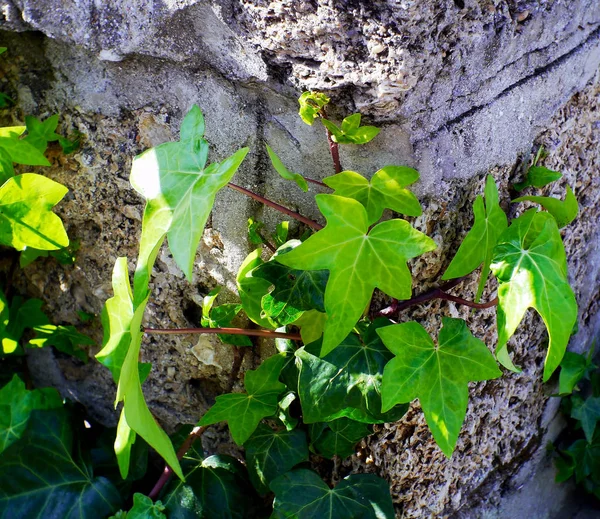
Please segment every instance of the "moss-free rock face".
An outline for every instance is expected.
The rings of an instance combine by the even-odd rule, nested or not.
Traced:
[[[551,152],[545,164],[566,174],[550,194],[561,197],[567,182],[580,200],[581,215],[564,231],[570,274],[580,307],[579,331],[571,346],[582,351],[599,332],[600,240],[599,132],[600,89],[593,79],[600,63],[600,4],[593,0],[535,2],[455,0],[361,2],[321,1],[163,1],[66,2],[57,0],[2,1],[2,44],[10,48],[0,64],[6,70],[0,88],[17,100],[20,111],[42,117],[59,112],[63,132],[81,131],[85,144],[75,155],[49,154],[54,166],[43,173],[69,187],[70,193],[58,210],[72,238],[82,241],[75,267],[41,259],[16,276],[16,287],[44,300],[54,321],[79,325],[77,310],[99,314],[111,292],[110,275],[117,256],[135,257],[144,203],[127,183],[133,155],[177,136],[181,118],[194,102],[205,114],[212,159],[219,160],[244,145],[252,148],[235,182],[318,219],[313,194],[293,189],[271,169],[263,142],[267,142],[293,170],[316,179],[333,173],[322,128],[305,126],[296,114],[300,89],[320,89],[333,97],[332,118],[359,110],[383,129],[381,135],[364,147],[342,147],[343,167],[370,174],[386,164],[407,164],[420,170],[422,178],[416,189],[425,211],[414,223],[441,246],[412,264],[416,292],[436,284],[472,222],[471,202],[483,189],[484,173],[491,172],[499,185],[504,208],[509,209],[509,184],[522,178],[518,160],[542,144]],[[469,408],[457,449],[449,461],[435,445],[416,403],[401,422],[381,427],[353,458],[337,467],[332,478],[342,477],[351,467],[379,473],[391,482],[394,500],[402,517],[514,517],[509,506],[499,507],[501,494],[525,484],[543,459],[545,443],[557,433],[552,385],[540,384],[546,334],[539,318],[530,312],[510,346],[523,372],[472,386]],[[154,327],[186,327],[199,324],[201,297],[217,284],[225,286],[224,298],[235,298],[235,272],[250,248],[246,238],[246,219],[253,215],[273,227],[280,216],[228,190],[219,194],[196,260],[194,282],[188,284],[165,248],[159,256],[152,281],[153,291],[146,319]],[[197,421],[218,394],[240,384],[231,367],[252,368],[271,346],[263,343],[239,359],[230,348],[208,338],[148,338],[141,355],[155,367],[143,388],[153,412],[166,428]],[[29,359],[36,380],[58,386],[66,396],[79,399],[99,420],[114,422],[114,388],[107,370],[93,361],[85,366],[42,350]],[[439,327],[442,315],[466,318],[473,333],[491,347],[496,339],[493,309],[475,313],[438,300],[403,313],[401,321],[416,319],[432,332]],[[563,494],[548,483],[529,518],[553,509]],[[213,450],[225,434],[213,427],[204,439]],[[472,297],[476,281],[466,281],[461,288],[463,297]],[[100,343],[102,333],[97,321],[87,329]],[[519,493],[505,500],[518,511]]]

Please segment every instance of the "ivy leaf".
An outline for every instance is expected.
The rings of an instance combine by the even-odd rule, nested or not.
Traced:
[[[8,179],[15,176],[13,162],[9,154],[4,149],[0,147],[0,185],[4,184]]]
[[[373,322],[363,333],[361,338],[355,334],[348,335],[337,348],[322,358],[319,357],[321,345],[318,341],[296,351],[296,361],[299,371],[297,390],[302,404],[304,423],[328,422],[341,417],[347,417],[361,422],[374,423],[395,422],[405,413],[407,406],[402,405],[386,413],[381,413],[381,385],[385,366],[393,357],[377,335],[376,330],[391,323],[386,319],[382,318]]]
[[[289,171],[280,159],[268,144],[265,144],[272,164],[275,169],[283,179],[294,181],[304,192],[308,192],[308,186],[307,182],[302,175],[295,173]]]
[[[572,402],[571,417],[580,421],[588,443],[591,443],[593,438],[597,422],[600,420],[600,397],[589,397],[584,400],[579,395],[575,395],[571,398]]]
[[[165,514],[163,512],[165,508],[161,501],[154,502],[148,497],[140,493],[135,493],[133,497],[133,507],[126,513],[122,511],[118,512],[116,515],[108,519],[167,519]]]
[[[260,231],[264,228],[264,224],[262,222],[254,220],[253,218],[248,218],[248,241],[254,245],[260,245],[266,242]]]
[[[385,367],[382,386],[383,412],[399,403],[407,403],[418,397],[428,425],[436,441],[446,456],[450,457],[454,449],[466,413],[468,401],[468,383],[498,378],[501,374],[492,355],[483,342],[473,336],[463,320],[444,317],[437,347],[422,326],[414,321],[382,328],[377,330],[384,343],[396,356]]]
[[[275,234],[272,236],[277,247],[281,247],[285,243],[288,241],[289,225],[289,221],[282,221],[277,224]]]
[[[43,176],[31,173],[26,173],[9,179],[0,187],[0,244],[11,246],[18,250],[23,250],[28,247],[46,250],[53,250],[68,246],[69,241],[61,219],[50,210],[65,196],[68,191],[66,187]]]
[[[139,306],[135,307],[128,274],[127,259],[121,256],[115,263],[112,280],[114,296],[107,301],[103,313],[102,320],[105,332],[104,347],[97,355],[98,360],[111,370],[114,380],[118,381],[117,394],[115,405],[120,401],[124,402],[123,411],[127,426],[138,434],[165,459],[179,477],[183,477],[176,454],[169,438],[157,423],[148,408],[141,389],[141,382],[139,357],[142,338],[141,324],[148,297]],[[130,449],[132,442],[125,442],[124,450]],[[128,456],[127,451],[121,452],[121,456]]]
[[[506,344],[522,319],[527,308],[532,307],[541,315],[549,334],[549,346],[545,362],[543,380],[547,381],[560,363],[564,355],[572,330],[577,318],[577,302],[567,279],[567,268],[565,251],[556,222],[551,215],[531,209],[512,222],[510,227],[501,236],[495,249],[491,268],[499,283],[498,294],[499,302],[497,310],[498,343],[496,354],[499,361],[509,369],[516,370],[508,354]]]
[[[315,310],[310,310],[303,313],[294,323],[295,326],[299,327],[302,340],[306,345],[316,341],[321,338],[324,329],[327,316],[326,314]]]
[[[35,327],[36,337],[28,342],[31,346],[40,348],[48,346],[53,346],[58,350],[62,352],[75,357],[87,364],[88,359],[87,352],[79,346],[86,345],[90,346],[95,345],[95,341],[85,335],[78,332],[74,326],[57,326],[49,324]]]
[[[579,210],[578,202],[571,189],[567,184],[567,193],[564,201],[552,197],[534,196],[525,196],[512,200],[513,203],[528,201],[540,204],[545,209],[555,218],[559,228],[565,227],[575,219]]]
[[[68,138],[63,137],[59,135],[58,142],[61,147],[64,154],[67,155],[72,153],[76,151],[80,148],[83,134],[79,131],[75,130],[73,134]]]
[[[422,214],[422,209],[415,195],[405,187],[419,180],[419,173],[412,168],[401,166],[386,166],[375,173],[370,181],[358,173],[351,171],[344,171],[338,174],[328,177],[323,180],[326,185],[334,189],[334,194],[355,199],[363,205],[367,211],[369,224],[377,222],[381,217],[385,208],[410,216],[418,216]]]
[[[249,319],[264,328],[274,329],[278,326],[268,318],[262,316],[262,308],[261,304],[262,298],[269,291],[271,284],[267,281],[254,275],[256,268],[264,263],[261,257],[262,249],[256,249],[247,256],[239,269],[236,280],[239,295],[245,312]]]
[[[307,460],[309,455],[305,432],[300,430],[290,431],[275,431],[266,425],[260,423],[258,427],[244,446],[245,450],[246,463],[251,481],[258,492],[264,495],[269,492],[269,484],[276,478],[289,471],[297,464]]]
[[[360,112],[345,118],[342,122],[341,127],[337,127],[335,124],[328,120],[323,118],[322,123],[330,133],[333,141],[339,144],[365,144],[369,142],[380,133],[380,129],[374,126],[360,126],[361,116]]]
[[[316,424],[311,427],[311,440],[314,447],[323,457],[332,458],[336,455],[345,458],[354,454],[357,443],[363,438],[370,435],[373,429],[369,425],[346,418],[340,418],[324,424]]]
[[[304,311],[314,309],[324,312],[324,293],[329,275],[326,270],[312,271],[296,270],[275,261],[268,261],[257,267],[252,276],[264,279],[272,285],[267,294],[262,297],[261,304],[263,311],[261,315],[268,318],[282,326],[296,321]],[[281,255],[301,244],[300,240],[292,240],[279,248],[272,258],[276,260]]]
[[[186,481],[172,481],[166,488],[162,500],[169,519],[196,519],[202,517],[213,519],[254,519],[254,507],[255,495],[247,481],[247,476],[243,466],[236,460],[227,456],[216,455],[203,459],[193,451],[182,458],[182,463],[186,476]]]
[[[329,353],[349,334],[367,306],[375,287],[397,299],[409,299],[412,289],[411,274],[406,264],[407,260],[436,248],[435,242],[402,219],[390,220],[378,224],[370,230],[367,213],[364,207],[355,200],[334,195],[317,195],[316,199],[320,209],[327,220],[326,226],[293,250],[276,258],[278,262],[298,270],[329,270],[330,274],[325,293],[325,307],[328,317],[324,330],[322,355]]]
[[[585,356],[572,352],[567,351],[564,356],[560,365],[561,369],[559,379],[559,394],[564,395],[571,394],[576,386],[584,377],[589,367],[595,367]]]
[[[65,408],[32,412],[25,432],[20,440],[4,451],[0,459],[0,479],[3,483],[0,489],[0,517],[25,517],[29,519],[74,518],[81,519],[105,517],[119,509],[121,504],[121,498],[117,490],[110,481],[103,477],[94,477],[92,467],[80,459],[80,448],[77,443],[70,425],[67,412]]]
[[[290,391],[282,397],[278,403],[278,408],[277,417],[279,420],[285,427],[287,431],[291,431],[297,427],[298,423],[298,419],[292,416],[290,407],[296,399],[297,397],[295,393]],[[282,380],[285,381],[283,371],[284,373],[285,365],[282,369]]]
[[[267,359],[255,370],[248,371],[245,376],[245,386],[247,393],[231,393],[218,396],[215,403],[200,420],[199,425],[204,426],[209,425],[227,420],[233,440],[239,445],[244,444],[255,430],[261,420],[276,413],[279,394],[285,390],[285,386],[278,379],[285,360],[285,355],[277,354]]]
[[[19,296],[14,297],[9,305],[2,291],[0,289],[0,338],[2,342],[2,353],[9,354],[22,351],[19,345],[22,335],[26,329],[48,324],[48,318],[41,309],[43,304],[42,300],[36,299],[32,299],[24,300]]]
[[[316,472],[305,469],[296,469],[278,478],[271,484],[271,488],[275,495],[272,519],[285,519],[289,518],[302,519],[394,519],[395,514],[387,482],[372,474],[354,474],[345,478],[333,489],[329,488]]]
[[[23,381],[15,374],[10,382],[0,389],[0,453],[21,438],[25,430],[31,414],[35,410],[61,408],[63,404],[59,394],[54,388],[47,388],[28,391]]]
[[[19,164],[35,166],[50,166],[51,164],[46,158],[42,152],[24,139],[19,139],[19,130],[24,127],[15,127],[13,133],[9,132],[14,129],[10,128],[3,128],[4,132],[0,132],[0,146],[10,157],[11,161]]]
[[[44,153],[49,142],[58,140],[61,137],[55,133],[58,123],[59,116],[56,114],[49,117],[43,122],[32,116],[26,116],[25,120],[27,131],[27,135],[24,140],[26,142],[32,145],[42,153]]]
[[[312,125],[316,117],[318,117],[321,110],[329,103],[330,99],[324,93],[310,92],[303,92],[299,99],[300,108],[299,111],[300,118],[308,125]]]
[[[218,328],[229,327],[233,320],[242,309],[242,304],[227,303],[213,308],[213,305],[221,289],[220,285],[214,289],[210,291],[208,295],[203,298],[201,324],[202,327]],[[228,334],[216,334],[223,343],[238,346],[252,346],[252,343],[248,336]]]
[[[248,148],[243,148],[224,161],[206,166],[209,145],[203,138],[204,120],[200,110],[195,104],[182,121],[180,141],[165,143],[146,151],[134,159],[130,179],[132,187],[147,200],[143,218],[140,251],[134,284],[136,294],[144,298],[151,269],[163,239],[167,235],[169,247],[177,264],[191,281],[196,251],[217,192],[229,182],[248,152]]]
[[[473,205],[474,219],[474,225],[466,236],[442,278],[445,280],[464,276],[473,271],[483,263],[481,275],[476,297],[476,301],[479,301],[489,276],[493,250],[500,236],[508,227],[507,217],[499,204],[498,190],[492,176],[488,175],[486,180],[485,193],[485,205],[482,197],[478,195]]]
[[[514,184],[515,191],[521,191],[528,187],[541,188],[561,178],[563,174],[551,170],[542,166],[533,166],[528,169],[526,177],[523,182]]]

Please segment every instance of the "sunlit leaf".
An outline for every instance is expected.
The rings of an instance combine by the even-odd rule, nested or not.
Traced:
[[[525,180],[523,182],[514,184],[515,191],[521,191],[528,187],[541,188],[561,178],[563,174],[551,170],[542,166],[533,166],[528,169]]]
[[[323,124],[331,134],[333,141],[339,144],[365,144],[369,142],[380,133],[380,129],[374,126],[360,126],[361,114],[357,113],[345,118],[342,122],[341,127],[337,127],[334,123],[326,119],[322,119]]]
[[[269,282],[264,279],[254,276],[254,272],[256,268],[264,263],[261,257],[262,249],[256,249],[247,256],[239,269],[236,280],[239,295],[242,302],[244,311],[248,318],[263,328],[275,329],[278,325],[266,317],[262,317],[262,308],[261,303],[263,296],[267,294],[271,286]]]
[[[242,309],[242,304],[227,303],[213,308],[213,305],[222,287],[217,287],[210,291],[208,295],[203,298],[201,324],[202,327],[216,328],[229,327],[233,320]],[[223,343],[238,346],[253,346],[249,337],[243,335],[223,334],[216,334]]]
[[[0,128],[0,146],[8,155],[12,161],[19,164],[35,166],[50,166],[50,163],[41,151],[24,139],[18,139],[20,129],[24,127],[18,127],[10,128]]]
[[[32,116],[26,116],[25,120],[26,124],[27,134],[24,141],[32,145],[42,153],[44,153],[49,142],[58,140],[61,137],[55,133],[58,123],[59,116],[55,114],[55,115],[49,117],[43,122]]]
[[[571,189],[567,184],[567,190],[566,197],[564,201],[552,197],[536,196],[525,196],[512,200],[513,203],[528,201],[540,204],[545,209],[555,218],[559,228],[564,227],[573,221],[577,216],[579,209],[578,202]]]
[[[381,328],[377,330],[384,344],[397,356],[386,365],[383,376],[382,391],[383,408],[384,411],[399,403],[407,403],[418,397],[428,425],[437,443],[445,454],[450,457],[454,449],[466,413],[468,401],[468,383],[498,378],[501,374],[492,355],[483,342],[473,336],[462,319],[444,318],[437,346],[422,326],[414,321]]]
[[[312,125],[316,117],[318,117],[321,110],[329,103],[330,99],[325,94],[316,92],[303,92],[298,100],[300,105],[299,114],[302,120],[308,125]]]
[[[87,364],[88,358],[87,352],[80,346],[89,345],[87,346],[95,345],[95,342],[89,337],[78,332],[74,326],[59,326],[48,324],[35,327],[36,336],[28,342],[31,346],[40,348],[42,347],[53,346],[58,350],[69,355],[76,357]]]
[[[266,148],[268,152],[272,165],[282,178],[295,182],[304,192],[308,192],[308,186],[307,182],[302,175],[296,173],[290,172],[269,145],[266,144]]]

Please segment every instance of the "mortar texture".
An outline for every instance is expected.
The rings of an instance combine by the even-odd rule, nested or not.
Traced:
[[[262,144],[266,141],[296,172],[318,179],[333,173],[322,127],[304,125],[297,115],[296,98],[302,89],[322,90],[333,97],[331,116],[336,120],[356,110],[383,129],[379,137],[364,147],[341,147],[343,167],[369,175],[388,163],[418,167],[422,177],[415,189],[425,212],[412,223],[439,243],[439,249],[411,262],[416,294],[436,284],[472,223],[472,204],[489,171],[499,184],[503,206],[514,218],[526,205],[510,205],[509,185],[522,178],[522,165],[541,143],[551,152],[544,164],[565,173],[563,179],[543,193],[563,197],[567,182],[578,197],[581,209],[577,220],[563,231],[571,279],[579,304],[579,331],[569,347],[583,352],[600,330],[599,125],[600,4],[596,0],[552,1],[490,0],[274,1],[117,0],[109,3],[89,0],[0,0],[0,37],[9,52],[3,56],[0,89],[18,100],[18,108],[3,115],[5,124],[22,121],[25,114],[41,117],[61,113],[61,133],[82,132],[84,146],[72,156],[50,150],[51,168],[32,168],[68,186],[70,195],[57,207],[71,238],[81,240],[76,265],[64,266],[43,258],[14,275],[16,290],[45,300],[47,313],[55,323],[75,324],[98,341],[90,357],[99,351],[103,333],[98,319],[82,325],[76,313],[81,310],[99,315],[106,299],[112,295],[110,277],[116,257],[127,256],[133,270],[144,202],[127,182],[133,155],[177,136],[182,117],[194,102],[204,111],[212,160],[221,160],[243,146],[252,148],[234,181],[321,222],[311,191],[306,195],[275,175]],[[544,446],[561,431],[553,385],[540,383],[547,336],[540,318],[531,310],[509,345],[522,374],[507,373],[499,380],[471,385],[468,414],[453,458],[447,460],[432,440],[416,401],[401,422],[380,426],[351,459],[336,463],[325,475],[334,482],[351,471],[374,472],[389,480],[399,517],[513,518],[520,505],[518,488],[532,489],[527,517],[554,517],[567,492],[553,485]],[[151,283],[152,295],[144,323],[157,327],[186,327],[199,325],[201,298],[218,284],[224,286],[219,302],[236,300],[235,273],[251,247],[246,238],[246,219],[253,215],[273,230],[281,215],[226,189],[219,194],[196,258],[193,283],[187,283],[165,247],[159,255]],[[153,413],[169,432],[182,423],[195,423],[221,392],[240,388],[243,373],[272,351],[272,344],[259,342],[244,355],[239,375],[231,372],[234,351],[211,337],[153,337],[145,339],[141,358],[154,364],[143,390]],[[65,396],[80,401],[97,420],[115,425],[117,416],[112,406],[115,390],[109,372],[93,360],[85,365],[48,349],[32,352],[28,360],[35,382],[57,386]],[[448,302],[435,301],[402,313],[400,321],[417,320],[436,336],[443,315],[465,318],[474,334],[493,348],[496,338],[494,309],[474,313]],[[202,439],[207,452],[237,453],[225,427],[212,427]],[[462,298],[474,297],[477,281],[474,274],[459,289]],[[495,297],[491,281],[483,300]]]

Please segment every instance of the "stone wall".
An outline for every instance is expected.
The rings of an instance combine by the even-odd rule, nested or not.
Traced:
[[[500,186],[503,206],[509,208],[508,186],[520,176],[519,160],[543,143],[551,153],[545,164],[565,172],[564,180],[549,193],[560,196],[569,182],[581,204],[580,217],[564,231],[570,274],[580,307],[579,332],[570,347],[583,351],[600,330],[599,148],[600,89],[597,79],[600,56],[600,4],[594,0],[555,1],[487,0],[356,1],[130,0],[17,0],[0,1],[0,45],[10,47],[2,62],[1,89],[19,101],[15,121],[30,113],[42,117],[59,112],[62,132],[81,131],[84,146],[72,156],[51,153],[52,167],[42,171],[71,189],[58,208],[72,238],[82,241],[77,263],[71,267],[40,259],[14,279],[18,289],[44,299],[55,322],[79,324],[77,310],[98,313],[111,293],[110,276],[116,257],[127,255],[132,269],[144,203],[127,183],[132,157],[146,148],[177,137],[180,120],[194,102],[205,114],[212,159],[219,160],[244,145],[252,148],[235,182],[318,219],[312,193],[297,194],[271,170],[262,142],[266,141],[298,172],[318,179],[333,173],[322,128],[305,126],[297,115],[296,97],[302,89],[323,90],[332,96],[334,118],[358,110],[384,130],[372,143],[360,148],[342,147],[342,165],[368,174],[389,163],[417,166],[423,176],[416,189],[426,211],[414,223],[441,246],[413,264],[416,292],[436,283],[472,222],[471,202],[482,191],[485,172],[491,172]],[[434,444],[416,403],[401,422],[381,427],[362,447],[360,455],[334,467],[333,480],[351,470],[373,471],[390,480],[399,517],[515,517],[505,504],[518,502],[517,488],[527,483],[544,461],[544,446],[560,430],[553,384],[540,384],[546,334],[540,319],[531,311],[510,346],[524,372],[473,386],[466,421],[454,456],[448,461]],[[217,284],[224,285],[226,299],[235,297],[235,271],[250,248],[245,236],[247,217],[256,216],[273,227],[280,217],[231,191],[220,192],[197,257],[193,284],[187,283],[164,248],[155,269],[147,322],[158,327],[198,325],[200,298]],[[231,374],[232,350],[210,339],[162,338],[145,341],[142,356],[155,366],[143,389],[153,412],[167,429],[197,420],[218,394],[240,384]],[[36,380],[55,385],[105,423],[114,423],[114,389],[108,371],[93,361],[85,365],[42,349],[29,359]],[[464,317],[475,334],[491,346],[496,338],[493,309],[476,313],[439,301],[408,311],[401,319],[417,319],[432,331],[440,325],[437,314]],[[529,517],[547,517],[565,493],[548,483]],[[205,437],[206,448],[233,451],[225,428],[213,427]],[[255,366],[269,344],[259,345],[244,357],[242,370]],[[102,331],[96,321],[85,330],[101,342]],[[475,289],[473,281],[462,284],[467,298]]]

